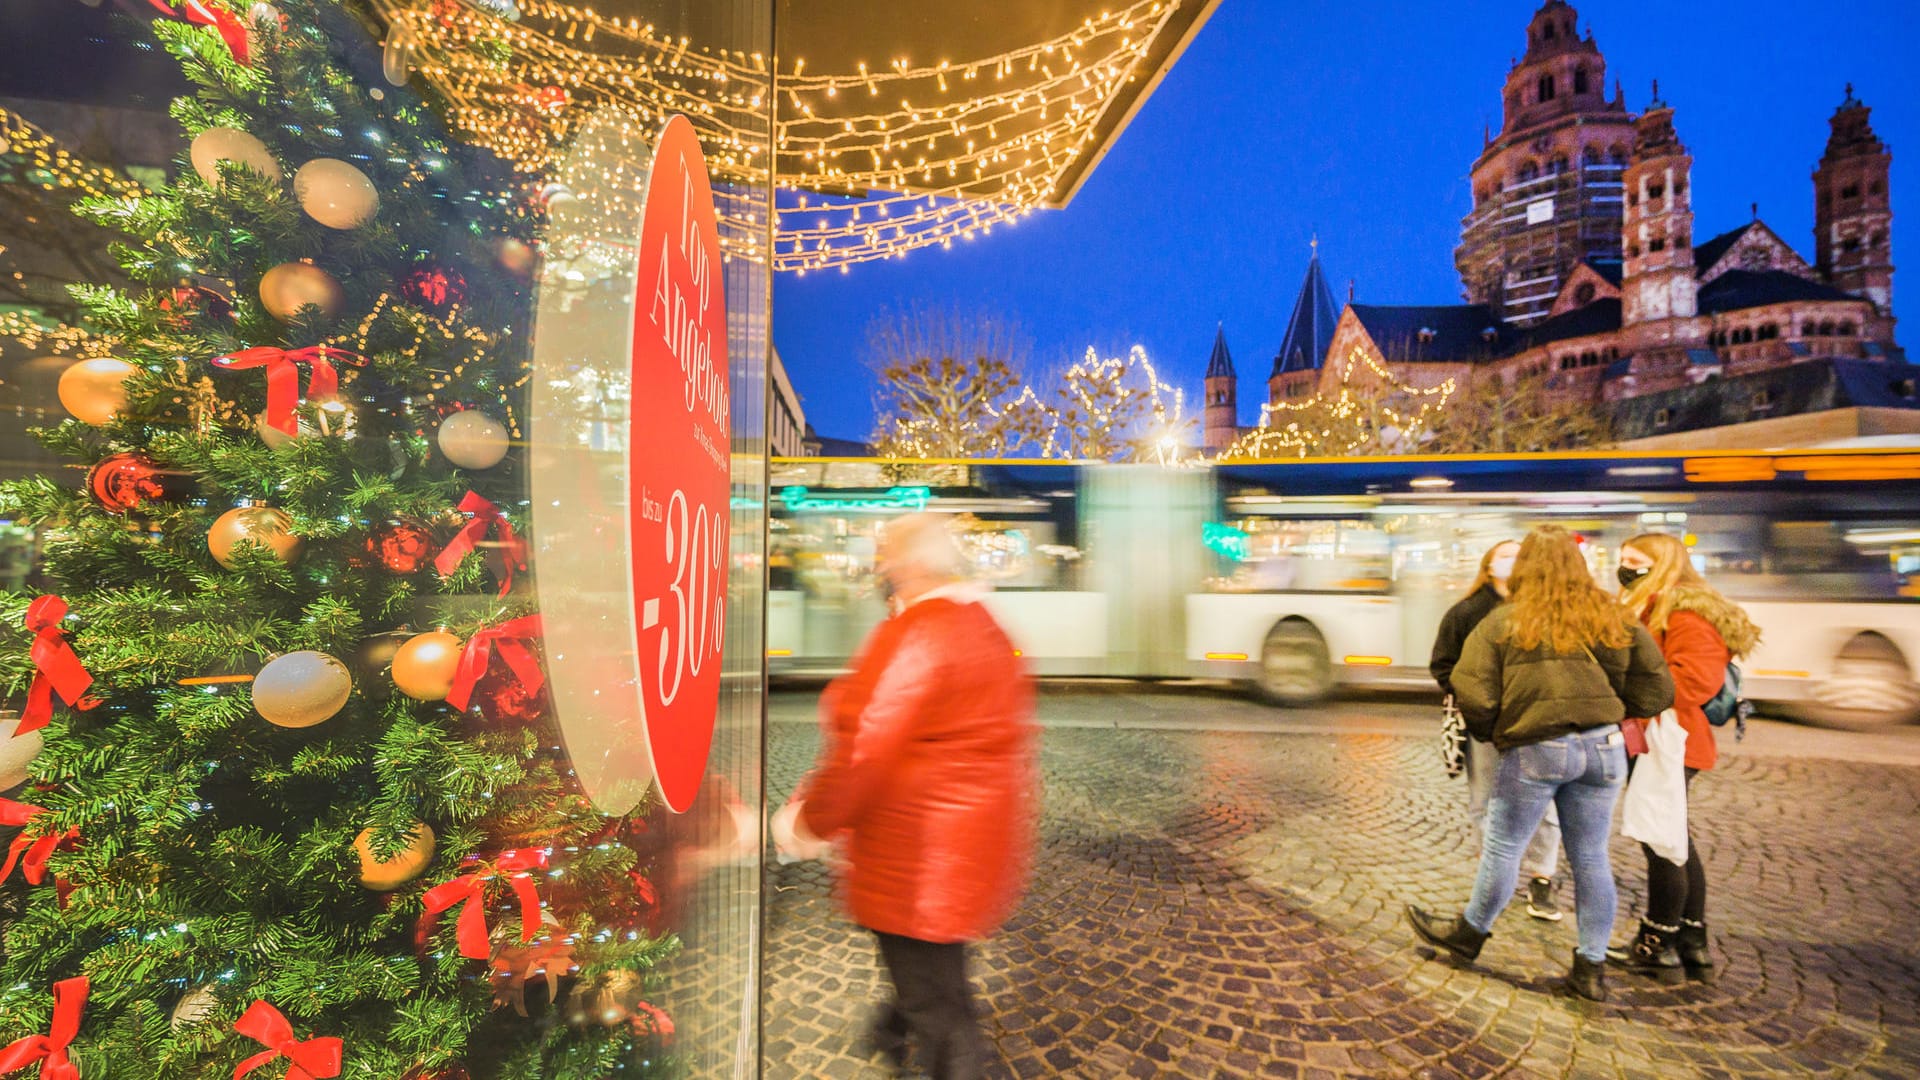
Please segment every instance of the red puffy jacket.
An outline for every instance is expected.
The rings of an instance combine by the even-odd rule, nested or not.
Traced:
[[[1684,760],[1685,767],[1703,770],[1713,769],[1717,760],[1717,740],[1702,707],[1721,690],[1731,654],[1720,633],[1708,619],[1691,610],[1675,610],[1670,614],[1666,631],[1655,635],[1672,676],[1675,689],[1674,711],[1688,735]]]
[[[820,838],[846,833],[843,897],[854,920],[869,929],[932,942],[975,941],[996,929],[1020,898],[1031,853],[1037,804],[1037,743],[1031,682],[1007,637],[982,604],[929,597],[883,623],[867,640],[852,672],[831,684],[820,702],[824,740],[820,760],[797,796],[804,800],[800,824]]]

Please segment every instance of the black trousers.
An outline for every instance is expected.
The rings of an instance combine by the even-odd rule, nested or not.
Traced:
[[[1689,809],[1688,859],[1684,866],[1679,866],[1655,854],[1651,847],[1644,845],[1648,876],[1647,921],[1666,927],[1679,927],[1683,920],[1697,924],[1704,923],[1707,893],[1707,884],[1700,852],[1691,834],[1691,806]],[[1687,768],[1685,774],[1688,792],[1698,769]]]
[[[979,1080],[984,1074],[988,1046],[978,1026],[968,978],[965,943],[935,943],[875,931],[879,948],[895,989],[895,1000],[884,1008],[874,1030],[875,1041],[882,1049],[903,1050],[909,1031],[917,1040],[933,1080]]]

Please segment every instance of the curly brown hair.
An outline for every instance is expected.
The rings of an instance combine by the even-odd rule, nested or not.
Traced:
[[[1507,641],[1521,649],[1547,648],[1556,653],[1575,653],[1591,647],[1625,648],[1632,643],[1631,615],[1595,582],[1572,534],[1557,525],[1535,527],[1524,539],[1509,584],[1511,595]]]

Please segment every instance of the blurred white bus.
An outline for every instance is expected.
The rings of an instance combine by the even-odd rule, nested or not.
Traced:
[[[1912,662],[1920,649],[1920,453],[1882,450],[1815,450],[1794,453],[1594,454],[1351,459],[1177,468],[1013,462],[949,463],[800,459],[775,462],[770,546],[769,665],[774,673],[840,669],[885,610],[872,581],[873,535],[883,521],[918,508],[955,514],[978,576],[996,587],[990,602],[1037,673],[1048,675],[1234,679],[1282,706],[1316,703],[1344,683],[1431,689],[1425,666],[1440,616],[1467,588],[1485,548],[1548,521],[1580,533],[1598,581],[1611,583],[1620,542],[1641,531],[1681,535],[1711,582],[1747,606],[1766,636],[1746,665],[1748,694],[1772,713],[1856,726],[1906,721],[1920,712]]]

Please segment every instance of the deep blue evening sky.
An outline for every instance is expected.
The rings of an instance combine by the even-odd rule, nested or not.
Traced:
[[[1498,126],[1501,83],[1537,3],[1297,4],[1269,0],[1225,0],[1068,209],[1038,212],[1015,227],[952,249],[776,281],[774,336],[813,424],[824,434],[864,439],[872,424],[865,329],[876,310],[918,302],[1011,315],[1027,328],[1037,368],[1061,364],[1096,344],[1107,354],[1140,343],[1194,404],[1217,320],[1222,322],[1240,374],[1241,422],[1252,423],[1317,229],[1325,268],[1340,303],[1352,278],[1361,303],[1450,303],[1460,299],[1451,253],[1470,200],[1466,176],[1486,122]],[[1749,220],[1749,203],[1811,262],[1813,197],[1810,176],[1847,80],[1872,108],[1875,131],[1894,148],[1894,255],[1901,344],[1920,344],[1907,325],[1920,318],[1920,256],[1920,195],[1920,10],[1910,0],[1691,2],[1669,5],[1593,0],[1576,5],[1637,113],[1656,77],[1694,157],[1695,235],[1702,240]]]

